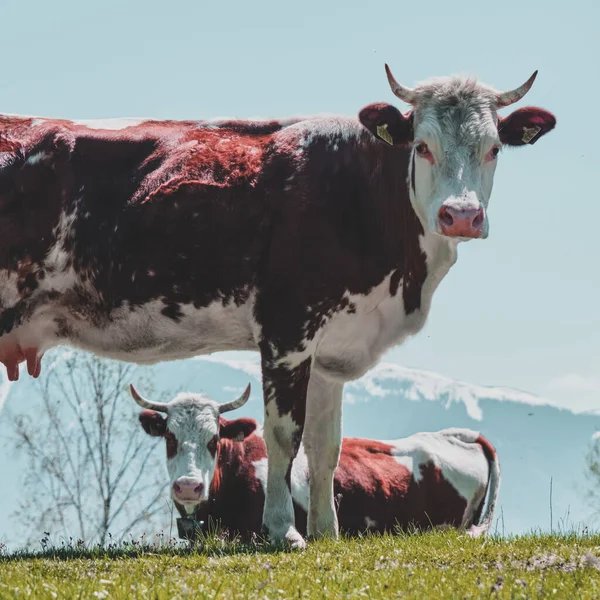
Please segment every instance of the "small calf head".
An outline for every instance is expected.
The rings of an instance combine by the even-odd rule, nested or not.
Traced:
[[[168,403],[153,402],[142,397],[131,384],[131,394],[138,405],[145,409],[140,415],[140,423],[148,435],[165,438],[167,454],[167,466],[171,484],[171,496],[182,513],[192,514],[199,504],[208,500],[210,486],[216,469],[220,439],[242,440],[256,430],[256,421],[249,419],[225,420],[221,415],[244,405],[250,396],[250,384],[238,399],[225,404],[219,404],[202,394],[182,393]]]

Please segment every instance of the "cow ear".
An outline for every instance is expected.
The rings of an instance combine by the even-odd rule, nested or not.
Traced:
[[[229,421],[222,418],[220,420],[220,429],[219,434],[221,438],[231,439],[235,441],[242,441],[256,430],[257,424],[255,420],[247,418],[242,418]]]
[[[166,423],[166,418],[154,411],[146,410],[139,415],[140,422],[144,430],[148,435],[158,437],[164,436],[167,430]]]
[[[406,144],[412,141],[413,137],[412,113],[407,116],[403,115],[398,109],[391,105],[386,103],[376,103],[365,106],[359,113],[359,120],[364,127],[380,140],[391,145],[399,145]]]
[[[556,124],[556,119],[554,115],[538,107],[525,107],[515,111],[508,116],[499,120],[498,129],[501,142],[505,145],[512,146],[521,146],[527,144],[533,144],[538,141],[541,137],[553,129]]]

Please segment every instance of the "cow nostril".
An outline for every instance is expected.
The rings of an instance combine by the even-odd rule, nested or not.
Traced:
[[[179,484],[175,482],[173,485],[173,488],[176,493],[181,493],[181,488]]]
[[[439,213],[439,217],[441,224],[447,227],[453,226],[454,220],[451,213],[446,208],[442,208]]]
[[[475,217],[472,222],[472,225],[476,228],[478,228],[482,226],[484,216],[483,215],[483,211],[479,211]]]
[[[203,484],[200,484],[194,488],[194,492],[199,495],[200,494],[202,493],[203,488]]]

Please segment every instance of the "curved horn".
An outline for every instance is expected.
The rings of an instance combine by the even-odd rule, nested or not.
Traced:
[[[500,108],[508,106],[518,101],[523,98],[525,94],[529,91],[533,84],[538,73],[537,69],[526,82],[519,87],[511,91],[498,93],[496,97],[496,107]]]
[[[252,385],[248,384],[247,388],[241,396],[237,399],[233,401],[223,404],[219,405],[219,412],[220,414],[239,408],[245,404],[250,396],[251,386]]]
[[[140,395],[132,384],[130,384],[130,391],[133,398],[137,404],[143,408],[160,412],[168,413],[168,403],[164,403],[154,402],[146,399]]]
[[[388,81],[393,92],[397,97],[409,104],[414,104],[416,100],[416,95],[412,89],[403,86],[398,83],[392,74],[389,66],[385,64],[386,73],[387,75]]]

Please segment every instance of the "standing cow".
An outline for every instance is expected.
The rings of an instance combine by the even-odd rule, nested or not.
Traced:
[[[260,350],[265,404],[265,441],[269,458],[263,524],[271,539],[303,548],[304,540],[295,527],[289,474],[303,434],[310,474],[309,535],[338,534],[332,482],[341,447],[341,402],[344,382],[361,377],[387,350],[423,328],[435,289],[456,260],[458,242],[488,235],[487,208],[500,147],[535,143],[556,125],[554,116],[539,108],[522,108],[503,118],[496,111],[521,99],[530,88],[536,74],[516,90],[502,93],[466,78],[433,79],[412,90],[399,85],[387,70],[393,93],[413,107],[407,115],[384,103],[364,107],[357,118],[321,117],[273,121],[158,121],[79,123],[62,120],[0,116],[0,357],[12,381],[18,378],[18,363],[25,361],[31,376],[39,376],[43,352],[59,344],[68,344],[113,358],[147,364],[225,350]]]
[[[486,534],[492,522],[500,484],[500,468],[495,449],[482,435],[467,429],[447,429],[437,432],[419,433],[403,439],[387,441],[352,438],[343,439],[339,463],[335,472],[334,487],[340,529],[349,534],[358,534],[367,530],[382,532],[395,530],[396,526],[406,530],[413,526],[424,529],[441,525],[464,527],[473,536]],[[144,399],[131,385],[132,397],[144,409],[139,418],[145,433],[165,439],[171,496],[181,516],[190,516],[206,525],[213,520],[229,531],[245,535],[259,533],[267,480],[268,459],[263,436],[255,420],[246,418],[226,420],[222,415],[243,405],[249,397],[250,385],[239,399],[225,404],[218,404],[202,394],[183,393],[167,404]],[[309,505],[309,472],[306,455],[302,444],[290,471],[290,485],[298,531],[304,533]],[[488,508],[481,516],[489,486]]]

